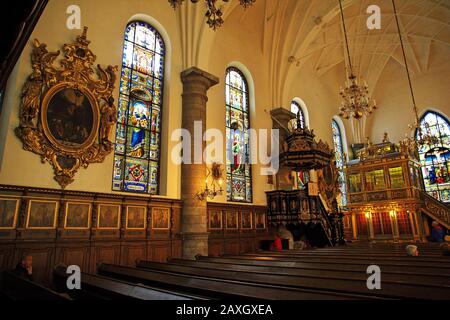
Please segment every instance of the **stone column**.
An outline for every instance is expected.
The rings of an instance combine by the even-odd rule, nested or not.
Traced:
[[[195,67],[191,67],[181,73],[181,79],[183,83],[182,106],[182,128],[187,130],[192,135],[191,144],[191,164],[182,164],[181,181],[181,197],[183,201],[182,217],[183,247],[183,257],[187,259],[194,259],[196,255],[208,255],[207,209],[207,204],[206,199],[202,201],[195,199],[196,193],[205,187],[206,171],[206,164],[202,159],[201,163],[194,163],[195,158],[202,158],[206,144],[203,140],[203,134],[206,129],[206,118],[207,92],[209,88],[219,83],[219,79],[212,75]],[[194,137],[194,126],[196,121],[201,122],[201,137]]]

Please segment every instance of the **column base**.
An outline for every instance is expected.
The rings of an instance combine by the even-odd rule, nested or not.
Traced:
[[[183,258],[186,259],[195,260],[196,255],[208,256],[208,247],[209,233],[183,233]]]

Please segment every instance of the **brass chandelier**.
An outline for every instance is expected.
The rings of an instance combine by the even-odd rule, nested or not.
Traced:
[[[368,115],[377,109],[376,102],[369,97],[369,91],[366,81],[362,84],[358,82],[358,80],[353,71],[353,67],[350,54],[346,28],[342,5],[341,0],[339,0],[340,9],[345,38],[346,48],[348,58],[349,74],[348,79],[345,84],[345,88],[340,88],[340,95],[342,99],[342,102],[339,115],[347,120],[351,117],[357,120],[361,119],[364,115]]]
[[[207,9],[205,16],[207,19],[207,23],[209,27],[215,30],[221,26],[224,22],[223,17],[222,19],[223,14],[222,9],[219,7],[217,5],[218,0],[202,0],[205,2]],[[256,2],[256,0],[239,0],[241,5],[246,9]],[[175,9],[181,5],[185,0],[168,0],[171,6]],[[189,0],[193,3],[197,3],[201,0]],[[226,3],[231,0],[220,0]]]

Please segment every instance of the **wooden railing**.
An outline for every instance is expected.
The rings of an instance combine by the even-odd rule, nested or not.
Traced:
[[[443,225],[448,229],[450,229],[450,208],[445,204],[436,199],[425,192],[421,190],[420,197],[424,204],[423,211],[426,214],[438,222]]]
[[[398,200],[405,199],[418,198],[417,192],[415,192],[420,190],[413,187],[407,187],[409,188],[392,189],[388,189],[377,191],[368,191],[357,193],[350,193],[350,204],[353,204],[369,202],[377,202],[391,200]]]

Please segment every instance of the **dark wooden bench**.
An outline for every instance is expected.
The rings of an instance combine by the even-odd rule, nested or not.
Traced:
[[[65,292],[75,299],[80,300],[153,300],[198,300],[206,298],[195,296],[191,296],[145,286],[109,278],[97,275],[85,273],[81,273],[81,290],[68,290],[66,283],[68,277],[65,266],[57,266],[54,270],[53,276],[55,285],[60,291]]]
[[[407,257],[406,251],[390,252],[373,252],[367,251],[363,252],[345,251],[339,251],[335,250],[331,251],[317,250],[304,250],[300,251],[281,251],[277,252],[271,251],[258,251],[257,254],[276,253],[280,253],[288,255],[317,256],[336,256],[336,255],[344,257],[354,256],[365,257]],[[450,262],[450,257],[444,256],[439,252],[429,252],[423,253],[419,248],[420,256],[417,258],[440,259],[445,259]]]
[[[238,257],[258,260],[271,259],[274,261],[293,261],[310,262],[312,261],[326,263],[334,263],[338,262],[340,263],[373,265],[373,264],[380,265],[395,265],[400,266],[407,265],[428,268],[437,268],[444,270],[450,271],[450,265],[441,260],[431,260],[417,259],[421,257],[390,258],[378,258],[362,257],[348,258],[337,256],[329,256],[319,257],[315,256],[301,257],[297,257],[293,255],[273,254],[267,254],[263,255],[259,254],[245,254]],[[236,257],[234,256],[223,256],[226,257]]]
[[[384,262],[382,261],[397,262],[408,262],[414,261],[414,263],[424,263],[446,268],[450,268],[450,257],[425,257],[395,256],[385,256],[363,255],[348,255],[330,254],[326,255],[322,254],[288,254],[279,252],[275,253],[269,252],[271,253],[244,254],[241,256],[253,256],[262,257],[295,259],[303,261],[307,261],[311,259],[324,259],[344,261],[357,261],[361,260],[372,261],[377,261]],[[222,255],[225,257],[228,255]]]
[[[319,277],[347,279],[358,280],[366,280],[368,276],[365,268],[361,268],[354,270],[342,270],[338,269],[330,270],[325,270],[321,268],[307,269],[288,268],[271,265],[264,266],[236,264],[203,260],[196,261],[179,259],[169,259],[170,264],[205,268],[212,269],[234,271],[242,271],[263,274],[274,274],[290,276]],[[394,273],[388,272],[382,270],[382,281],[398,282],[422,285],[433,285],[438,286],[445,285],[450,287],[450,277],[446,276],[421,274],[405,274],[401,272]]]
[[[303,262],[295,260],[287,261],[281,260],[255,259],[247,256],[247,257],[232,256],[225,258],[199,256],[197,260],[243,265],[271,266],[275,266],[287,268],[331,270],[331,271],[335,270],[358,271],[356,272],[366,271],[368,265],[361,263],[342,263],[339,261],[332,262],[328,261],[324,263],[322,262],[307,261]],[[430,275],[435,276],[450,277],[450,270],[444,270],[437,267],[432,267],[424,268],[420,266],[414,266],[398,264],[382,264],[380,266],[383,272],[407,274]]]
[[[382,283],[382,289],[374,291],[367,288],[366,282],[367,278],[353,279],[348,279],[336,277],[325,277],[317,273],[314,275],[303,276],[293,275],[282,275],[271,273],[260,274],[248,271],[225,270],[206,268],[199,265],[194,266],[167,264],[154,262],[140,261],[137,266],[153,272],[171,272],[177,274],[183,274],[193,276],[199,276],[217,279],[221,279],[234,280],[274,286],[280,286],[311,290],[318,289],[331,292],[354,294],[358,294],[383,298],[400,299],[422,298],[433,299],[447,299],[450,295],[450,286],[428,284],[424,283],[412,284],[399,281],[389,281],[384,279]]]
[[[70,298],[66,296],[52,290],[38,283],[29,280],[19,276],[10,271],[2,271],[0,290],[3,297],[9,300],[15,301],[26,300],[46,300],[59,301],[70,300]]]
[[[220,273],[215,274],[211,277],[205,274],[190,275],[177,272],[170,272],[163,269],[168,264],[161,264],[161,268],[157,270],[153,269],[151,270],[139,268],[134,268],[109,264],[102,264],[98,266],[98,273],[106,276],[127,281],[141,283],[171,290],[211,297],[215,299],[241,299],[270,300],[345,300],[366,299],[371,298],[366,295],[350,294],[334,292],[327,292],[323,290],[315,289],[307,289],[293,288],[292,286],[274,285],[250,282],[250,279],[236,279],[232,277],[221,277]]]

